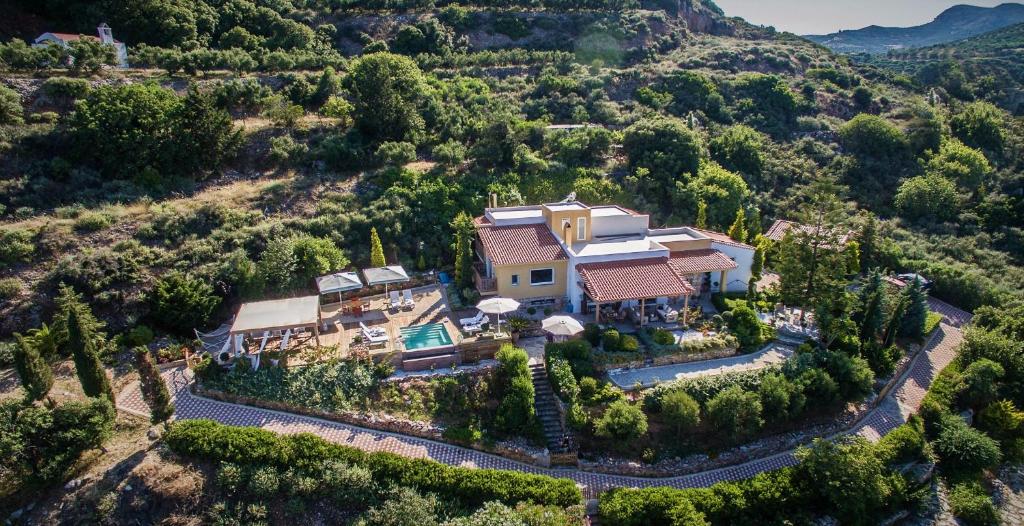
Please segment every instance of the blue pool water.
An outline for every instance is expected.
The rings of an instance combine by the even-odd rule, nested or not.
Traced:
[[[401,328],[400,333],[405,345],[406,350],[442,347],[454,345],[452,340],[443,324],[427,324]]]

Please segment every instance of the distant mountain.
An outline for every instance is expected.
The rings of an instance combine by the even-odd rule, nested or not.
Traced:
[[[992,31],[1024,21],[1024,4],[1014,3],[1007,3],[990,8],[962,5],[953,6],[942,13],[931,22],[918,26],[906,28],[871,26],[856,30],[846,30],[826,35],[807,35],[806,38],[842,53],[884,53],[889,51],[927,46],[956,41]]]

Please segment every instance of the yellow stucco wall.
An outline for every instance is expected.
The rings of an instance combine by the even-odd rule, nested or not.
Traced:
[[[586,242],[591,240],[592,234],[591,212],[589,209],[560,211],[552,211],[545,207],[544,214],[548,227],[558,238],[562,239],[564,235],[562,228],[563,219],[570,220],[573,242]],[[577,240],[578,218],[586,218],[586,233],[584,240]]]
[[[494,266],[494,276],[497,281],[498,295],[504,297],[519,299],[550,297],[562,297],[566,296],[567,266],[567,260],[534,264],[499,266]],[[544,269],[551,267],[554,271],[554,284],[535,286],[530,285],[530,271],[534,269]],[[512,278],[515,274],[519,275],[519,286],[512,286]]]

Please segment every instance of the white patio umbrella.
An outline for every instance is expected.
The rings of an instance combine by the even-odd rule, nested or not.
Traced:
[[[495,314],[498,316],[497,323],[500,331],[500,316],[503,314],[516,311],[519,307],[520,303],[514,299],[497,297],[493,297],[481,301],[477,304],[477,308],[482,312],[486,314]]]
[[[560,315],[556,315],[543,320],[542,325],[542,329],[552,335],[568,337],[574,336],[584,331],[584,328],[580,322],[570,316]]]

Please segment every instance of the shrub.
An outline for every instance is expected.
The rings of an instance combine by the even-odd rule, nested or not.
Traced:
[[[598,346],[601,342],[601,329],[597,324],[591,323],[587,323],[584,328],[583,338],[593,346]]]
[[[892,464],[907,462],[919,459],[923,455],[926,442],[923,432],[923,427],[919,418],[913,416],[911,421],[894,429],[880,439],[875,448],[879,458],[883,463]]]
[[[536,428],[534,401],[534,388],[528,364],[528,355],[524,350],[505,345],[495,354],[499,364],[497,374],[496,388],[500,402],[495,420],[495,426],[500,432],[525,436],[533,434]]]
[[[639,341],[635,336],[626,334],[628,335],[622,335],[619,343],[621,352],[639,352]]]
[[[303,143],[297,142],[290,136],[287,135],[283,136],[270,138],[270,145],[268,153],[271,159],[279,163],[284,164],[289,162],[294,163],[302,160],[303,156],[309,151],[309,147]]]
[[[230,494],[235,493],[241,489],[243,481],[243,470],[236,464],[226,462],[222,462],[219,467],[216,474],[216,483],[219,488]]]
[[[638,438],[647,432],[648,427],[647,418],[639,406],[631,404],[623,399],[612,403],[595,423],[595,432],[599,437],[621,440],[628,440]]]
[[[22,289],[22,284],[17,278],[4,278],[0,280],[0,301],[12,299],[18,295],[19,295]]]
[[[954,515],[970,526],[993,526],[1000,523],[1000,515],[989,496],[978,483],[962,483],[953,486],[949,493],[949,505]]]
[[[568,403],[572,403],[579,397],[580,389],[573,374],[569,362],[563,358],[559,357],[553,357],[547,361],[548,373],[553,388],[557,395],[564,401]]]
[[[395,166],[402,166],[415,160],[416,158],[416,152],[415,145],[407,142],[383,142],[378,148],[375,153],[378,162],[384,165]]]
[[[662,406],[661,411],[667,424],[671,426],[679,434],[687,432],[695,428],[700,422],[700,407],[698,403],[686,393],[682,391],[675,391],[665,396],[662,400]]]
[[[675,344],[675,337],[672,332],[664,329],[654,329],[652,336],[653,341],[657,344],[666,346]]]
[[[82,232],[94,232],[102,230],[110,226],[113,222],[113,218],[107,214],[101,213],[92,212],[79,215],[75,220],[74,225],[75,230]]]
[[[186,332],[194,328],[201,327],[207,323],[213,311],[221,301],[219,297],[215,295],[212,285],[207,281],[178,273],[172,273],[160,279],[157,283],[152,296],[155,319],[168,328],[177,331]]]
[[[991,403],[980,412],[977,420],[978,426],[993,437],[1004,443],[1020,436],[1024,422],[1024,412],[1019,411],[1011,400],[1002,400]]]
[[[265,499],[276,496],[280,486],[278,471],[275,467],[269,466],[258,467],[251,472],[248,478],[247,490],[256,498]]]
[[[17,263],[28,262],[35,251],[35,245],[33,242],[33,235],[30,231],[22,229],[9,229],[5,228],[0,230],[0,263],[7,265],[12,265]]]
[[[147,345],[153,341],[154,337],[153,331],[147,325],[140,324],[135,327],[126,333],[124,339],[125,346],[134,347]]]
[[[943,420],[943,429],[933,443],[934,449],[940,460],[940,467],[953,473],[968,475],[975,474],[997,465],[1001,459],[1001,453],[998,445],[994,440],[983,433],[968,426],[956,416],[950,415]]]
[[[999,381],[1005,374],[1005,370],[1000,364],[984,358],[969,364],[962,374],[964,388],[959,395],[965,404],[972,407],[981,407],[995,400],[998,395]]]
[[[745,391],[737,385],[724,390],[719,393],[707,403],[706,411],[708,419],[718,430],[737,440],[747,437],[758,431],[763,424],[761,403],[756,393]]]
[[[750,351],[755,349],[764,343],[764,339],[761,323],[753,309],[747,306],[740,306],[735,308],[731,311],[732,315],[728,323],[731,332],[736,336],[742,349]]]
[[[387,481],[415,488],[420,491],[437,493],[440,498],[457,499],[466,506],[477,506],[485,502],[495,500],[511,504],[527,500],[542,504],[568,506],[580,503],[582,498],[580,491],[571,480],[516,472],[456,467],[424,459],[412,459],[388,453],[366,453],[357,449],[331,443],[313,435],[303,434],[286,436],[255,428],[225,426],[209,420],[187,420],[175,423],[165,436],[166,443],[174,452],[199,459],[284,467],[319,464],[327,460],[335,460],[367,468],[378,481]]]
[[[602,350],[606,352],[617,352],[621,351],[621,337],[619,331],[612,329],[607,329],[602,336]]]

